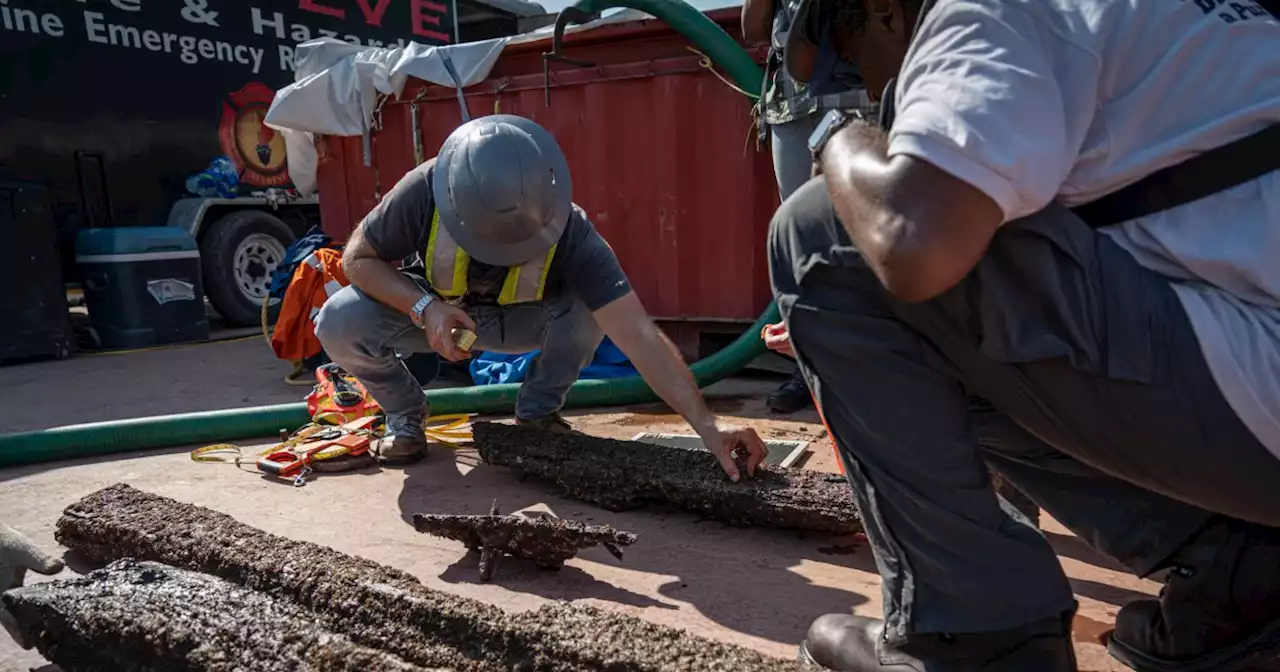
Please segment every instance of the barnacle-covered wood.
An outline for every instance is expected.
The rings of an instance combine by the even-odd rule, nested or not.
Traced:
[[[558,483],[566,496],[614,511],[649,505],[661,505],[702,514],[732,525],[785,528],[844,534],[861,530],[849,485],[841,476],[791,468],[760,466],[754,478],[743,477],[738,484],[729,480],[714,457],[708,451],[545,431],[534,427],[488,423],[473,424],[474,444],[485,462]]]
[[[89,495],[68,507],[57,524],[57,540],[89,559],[106,563],[126,556],[140,558],[215,575],[311,610],[323,625],[345,635],[357,644],[390,652],[415,665],[458,670],[564,672],[599,669],[617,672],[674,672],[681,669],[714,672],[800,672],[799,664],[766,656],[746,648],[720,643],[633,617],[565,603],[553,603],[528,613],[510,614],[485,603],[430,589],[403,572],[321,546],[272,535],[213,511],[117,484]]]
[[[471,550],[481,554],[481,579],[487,581],[491,576],[498,554],[507,554],[526,559],[545,569],[558,569],[582,549],[601,545],[618,559],[622,559],[622,547],[635,543],[637,535],[605,525],[590,525],[548,516],[532,517],[499,514],[496,501],[488,515],[415,514],[414,524],[417,531],[462,542]]]
[[[124,559],[82,577],[30,585],[4,593],[3,602],[25,635],[45,657],[67,672],[187,670],[193,672],[255,671],[414,672],[428,669],[408,663],[390,653],[362,646],[316,622],[315,615],[293,604],[206,574],[173,568],[162,564]]]

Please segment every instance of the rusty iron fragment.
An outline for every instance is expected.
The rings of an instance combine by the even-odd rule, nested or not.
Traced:
[[[515,515],[499,515],[496,500],[488,515],[462,515],[414,514],[414,524],[417,531],[461,542],[480,556],[480,579],[487,582],[491,577],[499,557],[506,554],[526,559],[545,569],[559,570],[567,560],[576,556],[581,549],[600,545],[620,561],[623,556],[621,548],[635,543],[637,535],[605,525],[589,525],[550,516],[531,517]]]
[[[15,618],[26,640],[32,642],[41,654],[67,672],[111,670],[188,670],[195,672],[258,670],[265,672],[297,670],[419,672],[429,669],[411,664],[390,653],[362,646],[317,622],[316,616],[297,606],[206,574],[173,568],[162,564],[124,559],[82,577],[35,584],[4,593],[3,604]]]
[[[785,528],[847,535],[861,530],[850,488],[842,476],[791,468],[760,466],[754,478],[744,477],[738,484],[728,480],[715,457],[705,450],[661,446],[573,434],[549,432],[534,427],[477,422],[473,426],[474,443],[484,461],[561,485],[565,496],[616,511],[653,504],[701,514],[731,525]]]
[[[89,560],[104,562],[133,557],[211,574],[311,611],[325,626],[348,637],[354,644],[391,653],[412,664],[430,668],[449,668],[459,672],[507,670],[553,672],[604,669],[620,672],[662,672],[684,670],[715,672],[800,672],[799,664],[766,656],[755,651],[706,639],[630,616],[556,601],[537,610],[512,614],[482,602],[427,588],[409,574],[322,546],[276,536],[241,523],[224,514],[118,484],[90,494],[67,508],[57,525],[56,539]]]

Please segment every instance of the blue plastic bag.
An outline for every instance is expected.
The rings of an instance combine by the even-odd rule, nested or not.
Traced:
[[[523,382],[538,351],[517,355],[494,353],[485,351],[473,357],[468,368],[475,385],[486,385]],[[581,371],[579,379],[606,379],[626,377],[635,375],[636,371],[624,354],[606,337],[599,346],[590,364]]]
[[[186,182],[186,188],[188,192],[196,196],[208,198],[233,198],[238,196],[239,174],[235,164],[228,156],[220,156],[212,160],[208,168],[188,178]]]

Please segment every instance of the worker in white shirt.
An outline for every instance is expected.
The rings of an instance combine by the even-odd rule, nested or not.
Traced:
[[[801,82],[822,82],[837,61],[852,62],[883,105],[879,123],[830,112],[809,140],[823,173],[786,200],[770,228],[771,277],[786,327],[768,335],[774,348],[794,352],[839,447],[884,584],[884,619],[835,614],[817,619],[802,646],[803,659],[831,670],[1063,672],[1076,669],[1070,634],[1074,597],[1050,544],[990,491],[988,463],[1091,546],[1142,576],[1168,572],[1162,596],[1123,605],[1108,647],[1113,656],[1134,669],[1183,672],[1243,670],[1280,656],[1280,170],[1280,23],[1257,2],[1113,2],[1106,0],[802,0],[785,50],[788,69]]]

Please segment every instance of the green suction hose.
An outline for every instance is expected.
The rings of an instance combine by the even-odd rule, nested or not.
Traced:
[[[293,429],[311,420],[303,402],[260,407],[180,414],[57,427],[51,429],[0,436],[0,468],[12,466],[170,446],[210,443],[276,435],[281,429]],[[758,90],[764,75],[749,55],[711,19],[680,0],[583,0],[570,9],[589,14],[620,6],[644,11],[671,25],[719,65],[743,91]],[[700,388],[737,372],[765,350],[760,334],[765,325],[779,321],[777,306],[771,303],[754,325],[724,349],[690,367]],[[425,393],[434,414],[509,412],[514,406],[519,384],[431,390]],[[614,406],[650,402],[658,398],[639,376],[618,379],[578,381],[571,389],[566,406],[572,408]],[[557,21],[557,35],[563,30],[564,23]],[[573,17],[567,9],[564,19]]]
[[[613,8],[628,8],[644,12],[658,18],[688,39],[717,65],[723,69],[742,91],[759,91],[762,85],[764,73],[748,53],[716,23],[696,8],[680,0],[581,0],[572,6],[563,10],[557,19],[554,40],[555,51],[559,51],[560,38],[567,24],[581,22],[594,15]]]

